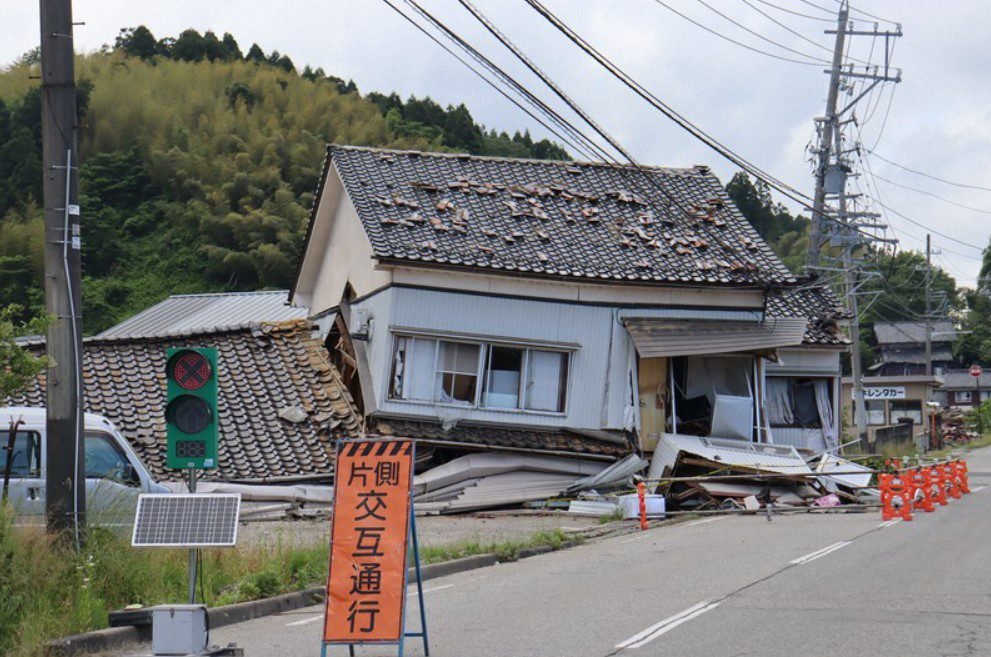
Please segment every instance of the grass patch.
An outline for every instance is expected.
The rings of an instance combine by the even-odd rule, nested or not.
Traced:
[[[13,527],[13,513],[0,507],[0,656],[25,657],[40,654],[42,644],[54,638],[106,627],[108,612],[132,604],[152,605],[187,601],[187,550],[132,548],[127,537],[92,526],[82,553],[78,555],[71,544],[58,541],[38,527]],[[256,599],[322,584],[326,578],[328,547],[298,547],[280,540],[264,545],[224,550],[203,550],[200,587],[208,605],[219,605]]]
[[[464,540],[452,544],[440,546],[421,546],[420,551],[421,560],[426,564],[435,563],[476,555],[493,553],[497,555],[500,561],[508,561],[517,560],[520,550],[536,547],[548,546],[555,550],[559,549],[567,542],[581,542],[580,537],[567,536],[560,528],[552,531],[540,531],[525,539],[511,540],[487,543],[483,543],[473,540]]]
[[[187,601],[187,549],[131,548],[128,536],[91,526],[83,553],[77,554],[70,542],[62,542],[45,533],[42,527],[14,527],[12,512],[0,505],[0,655],[7,657],[32,657],[40,654],[43,644],[55,638],[106,627],[108,612],[134,603],[146,605]],[[214,606],[252,600],[321,585],[326,582],[329,546],[297,545],[278,536],[262,544],[229,549],[203,550],[197,597]],[[515,560],[522,549],[546,545],[558,550],[567,542],[581,540],[557,530],[539,532],[525,539],[488,543],[464,541],[449,545],[420,547],[423,563],[435,563],[477,554],[496,553],[501,561]]]

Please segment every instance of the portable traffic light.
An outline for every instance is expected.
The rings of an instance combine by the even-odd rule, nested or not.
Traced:
[[[201,469],[215,468],[217,463],[218,427],[218,413],[217,352],[215,348],[172,348],[167,351],[167,403],[165,411],[167,430],[167,446],[166,467],[182,469],[194,468]]]

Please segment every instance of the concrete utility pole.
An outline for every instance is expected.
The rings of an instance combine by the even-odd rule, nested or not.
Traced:
[[[43,187],[45,234],[45,287],[46,311],[54,320],[47,334],[46,351],[53,364],[47,369],[46,508],[48,526],[51,531],[73,530],[78,544],[80,530],[85,524],[85,498],[81,354],[80,230],[77,194],[76,109],[74,75],[73,28],[70,0],[40,0],[43,157]]]
[[[857,432],[857,437],[864,442],[866,438],[866,414],[861,357],[859,303],[857,291],[859,284],[859,273],[853,265],[853,251],[860,242],[855,229],[845,231],[843,249],[843,267],[845,274],[846,295],[848,311],[851,316],[851,371],[853,382],[854,404],[854,422]],[[838,202],[839,216],[844,224],[850,223],[847,207],[847,197],[844,188],[839,193]],[[842,153],[842,133],[837,129],[833,134],[836,154]]]
[[[925,283],[925,356],[926,361],[925,368],[925,372],[927,376],[932,376],[933,372],[932,361],[932,338],[933,326],[931,306],[931,290],[932,278],[931,255],[931,234],[926,234],[926,260]]]
[[[825,115],[821,123],[821,137],[819,141],[819,158],[817,167],[812,218],[806,264],[806,273],[812,272],[820,263],[820,253],[826,221],[825,210],[826,197],[825,184],[827,171],[829,166],[834,132],[838,132],[837,102],[840,88],[845,38],[847,33],[848,7],[847,3],[843,2],[838,13],[837,26]]]

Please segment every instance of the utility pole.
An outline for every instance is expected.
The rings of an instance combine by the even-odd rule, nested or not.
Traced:
[[[73,531],[77,546],[85,518],[85,500],[81,352],[80,233],[77,187],[78,160],[76,146],[77,114],[75,98],[73,32],[71,0],[40,0],[42,97],[43,185],[45,238],[45,286],[46,312],[54,318],[46,338],[46,352],[52,362],[47,371],[46,511],[49,530],[54,532]]]
[[[844,0],[838,13],[837,26],[825,115],[820,124],[819,154],[816,177],[812,218],[806,264],[807,274],[820,265],[820,252],[826,220],[825,214],[826,192],[825,188],[826,176],[829,165],[834,132],[838,132],[837,102],[840,88],[845,38],[847,33],[848,3]]]
[[[858,438],[863,442],[866,438],[866,415],[861,358],[859,304],[857,289],[859,285],[859,273],[853,265],[853,251],[860,242],[856,230],[847,228],[842,236],[843,240],[843,267],[845,276],[847,308],[851,318],[851,372],[853,381],[854,403],[854,422]],[[845,225],[850,223],[847,208],[847,199],[845,188],[840,188],[838,200],[839,217]],[[842,133],[837,129],[833,135],[836,154],[842,153]]]
[[[932,338],[933,326],[931,304],[931,289],[932,279],[931,254],[931,234],[926,234],[926,259],[925,282],[925,357],[926,361],[925,368],[926,377],[931,377],[933,373],[932,360]]]

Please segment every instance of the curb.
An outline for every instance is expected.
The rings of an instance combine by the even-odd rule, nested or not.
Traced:
[[[45,644],[43,651],[44,657],[75,657],[86,654],[113,651],[137,644],[151,642],[151,625],[138,627],[132,626],[107,628],[58,639]],[[325,599],[325,587],[316,587],[268,598],[222,606],[208,609],[209,627],[216,628],[317,604]],[[423,581],[431,579],[498,564],[498,557],[494,554],[481,554],[420,567]],[[415,579],[415,569],[408,568],[408,578]]]

